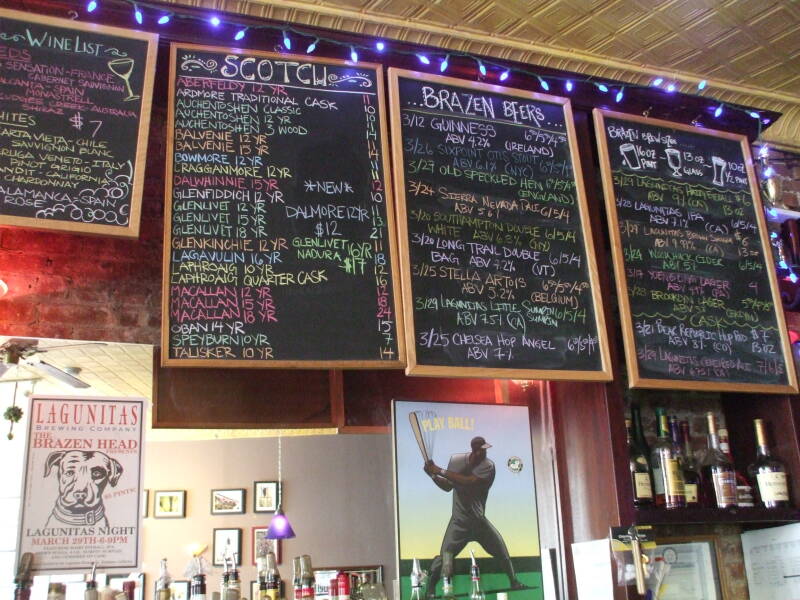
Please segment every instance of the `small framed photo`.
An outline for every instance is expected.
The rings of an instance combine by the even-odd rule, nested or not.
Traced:
[[[147,518],[149,515],[149,489],[143,489],[141,497],[141,514],[142,518]]]
[[[659,538],[654,553],[656,559],[661,559],[671,566],[662,584],[667,589],[678,591],[681,600],[721,600],[733,598],[725,570],[717,567],[724,560],[715,536],[700,535],[694,536],[667,538]],[[663,598],[679,598],[668,593]]]
[[[153,514],[153,518],[185,518],[186,514],[186,490],[170,490],[166,491],[160,490],[154,491]]]
[[[245,498],[246,490],[242,488],[240,489],[217,489],[211,491],[211,514],[241,514],[245,512]]]
[[[242,565],[242,528],[215,528],[213,531],[213,566],[224,566],[226,557],[230,563],[232,559],[237,567]]]
[[[171,592],[171,600],[189,600],[190,585],[190,581],[186,580],[173,580],[170,584],[169,588]],[[157,588],[158,581],[156,581],[153,598],[158,599]]]
[[[254,512],[275,512],[280,503],[279,492],[277,481],[256,481],[254,484]]]
[[[267,552],[272,551],[275,555],[277,564],[281,564],[280,540],[266,538],[268,527],[253,527],[251,535],[251,547],[252,565],[255,566],[257,565],[256,559],[260,556],[265,556]]]

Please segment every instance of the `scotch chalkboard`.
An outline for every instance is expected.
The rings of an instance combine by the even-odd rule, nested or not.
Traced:
[[[748,143],[744,136],[600,110],[594,111],[629,376],[631,387],[764,392],[797,392],[797,383],[771,256]]]
[[[0,149],[0,224],[125,237],[138,237],[138,232],[154,69],[158,35],[0,9]]]
[[[388,175],[382,73],[378,65],[200,46],[172,45],[171,62],[164,269],[163,358],[165,365],[271,367],[371,367],[403,365],[403,341],[397,337],[398,319],[393,272],[396,261],[392,197],[385,180]]]
[[[611,376],[598,278],[569,100],[441,76],[389,69],[396,190],[409,374],[534,379],[608,380]]]

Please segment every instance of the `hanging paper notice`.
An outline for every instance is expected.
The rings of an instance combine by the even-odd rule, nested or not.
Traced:
[[[33,397],[31,401],[17,554],[34,553],[34,572],[88,571],[94,562],[100,570],[133,571],[139,569],[141,520],[141,472],[145,400],[139,399]]]

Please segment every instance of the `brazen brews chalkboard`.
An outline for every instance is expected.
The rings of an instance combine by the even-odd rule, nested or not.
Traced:
[[[779,392],[796,391],[796,379],[779,298],[774,266],[768,248],[765,225],[746,137],[651,119],[595,110],[596,123],[630,384],[634,387],[694,389],[699,390]]]
[[[385,181],[388,173],[382,74],[378,65],[208,47],[172,45],[167,182],[163,339],[165,364],[298,367],[371,367],[404,364],[392,275],[395,262],[393,206]]]
[[[434,75],[389,69],[395,169],[407,344],[410,374],[562,379],[609,380],[610,368],[596,268],[569,100]]]
[[[0,9],[0,224],[127,237],[138,237],[140,209],[157,40],[157,35]]]

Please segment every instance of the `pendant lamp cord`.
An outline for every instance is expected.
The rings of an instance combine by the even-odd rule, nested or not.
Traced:
[[[280,507],[282,503],[282,432],[283,431],[279,430],[278,439],[278,496],[279,500],[278,505]]]

